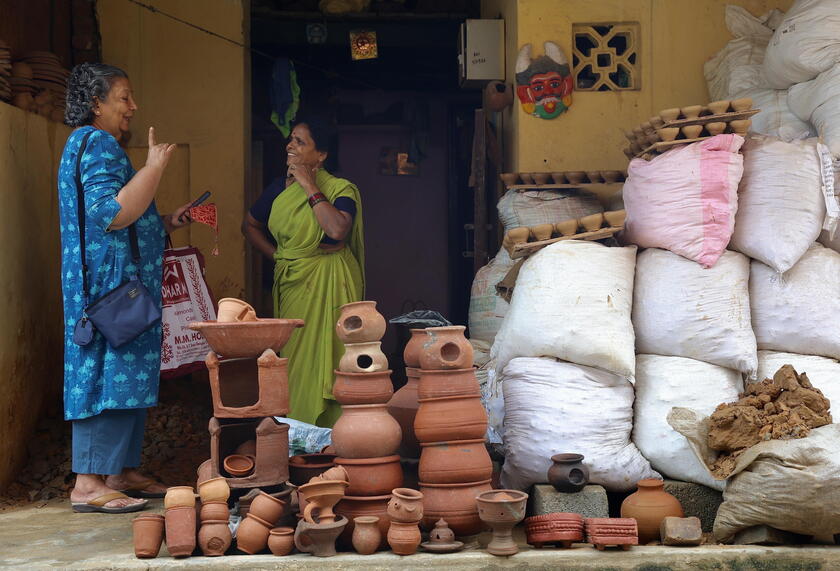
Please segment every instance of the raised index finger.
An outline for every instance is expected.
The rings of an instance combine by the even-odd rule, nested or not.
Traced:
[[[150,127],[149,130],[148,141],[148,145],[150,149],[155,146],[155,142],[154,127]]]

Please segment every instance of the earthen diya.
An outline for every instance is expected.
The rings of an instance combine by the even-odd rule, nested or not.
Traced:
[[[434,528],[429,533],[429,541],[422,543],[421,546],[425,550],[434,553],[451,553],[459,550],[464,546],[463,542],[456,541],[454,533],[448,526],[447,522],[443,519],[439,519],[436,523]]]
[[[492,527],[493,537],[487,548],[488,552],[494,555],[505,556],[513,555],[518,552],[518,548],[512,536],[512,528],[524,518],[528,494],[517,490],[494,490],[480,493],[476,498],[480,520]]]

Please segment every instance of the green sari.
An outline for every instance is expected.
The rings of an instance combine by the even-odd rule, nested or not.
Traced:
[[[320,426],[331,427],[340,415],[342,410],[332,394],[334,375],[345,349],[334,331],[343,304],[362,300],[364,293],[364,251],[362,205],[357,187],[348,181],[333,176],[321,168],[316,175],[316,185],[332,204],[338,197],[348,197],[354,200],[357,209],[352,228],[342,249],[334,253],[318,248],[324,235],[307,200],[307,194],[297,181],[280,193],[273,203],[267,226],[279,246],[276,251],[273,294],[275,318],[303,318],[306,326],[295,331],[282,352],[282,356],[289,358],[290,410],[289,417]]]

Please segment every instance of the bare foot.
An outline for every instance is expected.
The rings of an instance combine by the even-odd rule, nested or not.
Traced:
[[[76,483],[70,495],[70,499],[72,503],[85,503],[107,494],[113,493],[118,491],[106,485],[101,476],[93,474],[78,474],[76,478]],[[119,498],[107,502],[103,507],[113,508],[124,507],[142,503],[146,500],[141,499],[127,498]]]
[[[124,490],[132,486],[149,480],[149,478],[139,473],[136,469],[126,468],[118,475],[109,475],[105,481],[106,485],[117,490]],[[154,482],[146,487],[143,491],[151,493],[166,493],[167,487],[157,482]]]

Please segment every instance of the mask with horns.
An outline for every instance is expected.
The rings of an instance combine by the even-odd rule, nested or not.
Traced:
[[[553,119],[569,108],[572,102],[573,83],[569,65],[565,55],[554,42],[544,42],[544,55],[532,59],[532,44],[524,44],[518,55],[515,69],[516,73],[517,95],[526,113],[545,119]]]

